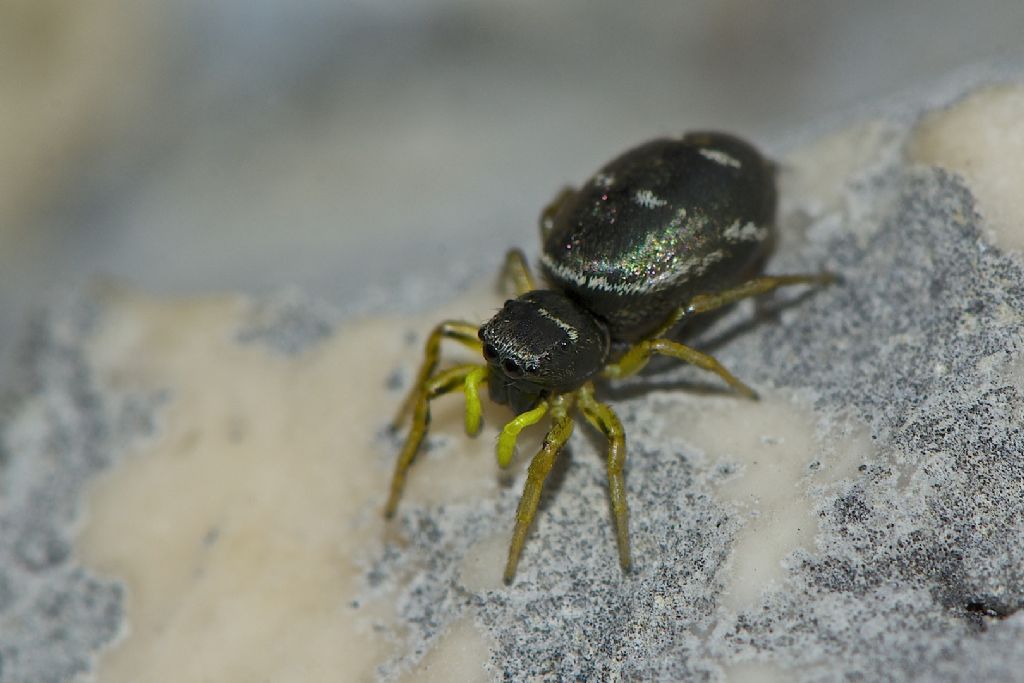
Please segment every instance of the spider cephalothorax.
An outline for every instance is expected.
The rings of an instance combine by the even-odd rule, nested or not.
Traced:
[[[482,353],[488,364],[488,382],[491,400],[509,405],[518,413],[534,408],[542,398],[576,389],[581,383],[599,373],[605,365],[609,354],[610,340],[606,326],[563,293],[550,290],[534,290],[506,302],[503,308],[479,329],[478,336],[483,344]]]

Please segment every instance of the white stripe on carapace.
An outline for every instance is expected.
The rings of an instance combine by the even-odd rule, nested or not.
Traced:
[[[741,162],[735,158],[723,151],[714,149],[703,148],[698,151],[704,157],[721,165],[736,168],[741,168]]]
[[[539,314],[553,322],[565,332],[573,343],[577,342],[579,338],[579,334],[578,330],[553,314],[549,311],[537,305],[536,309]]]

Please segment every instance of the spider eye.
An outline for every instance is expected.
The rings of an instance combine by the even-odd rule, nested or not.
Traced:
[[[523,373],[523,368],[514,360],[509,358],[502,361],[502,367],[507,376],[514,377],[520,377]]]
[[[538,363],[530,363],[525,366],[525,371],[527,374],[534,375],[538,373],[540,369]]]
[[[489,361],[492,361],[496,359],[498,355],[497,349],[493,345],[488,343],[483,346],[482,352],[485,359]]]

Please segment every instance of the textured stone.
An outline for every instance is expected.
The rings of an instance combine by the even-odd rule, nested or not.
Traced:
[[[843,282],[820,291],[792,290],[738,306],[691,332],[693,344],[710,350],[764,397],[754,404],[722,391],[714,378],[667,362],[603,392],[623,420],[630,448],[627,478],[635,571],[624,577],[616,561],[600,436],[581,426],[552,474],[513,585],[497,580],[525,469],[528,443],[506,477],[491,470],[491,437],[469,440],[459,433],[458,406],[438,408],[428,446],[414,468],[397,519],[386,528],[378,514],[398,441],[383,428],[418,360],[419,342],[432,320],[453,316],[448,309],[413,319],[356,322],[293,294],[254,306],[197,299],[193,304],[139,304],[102,292],[85,292],[51,310],[28,334],[20,397],[3,413],[0,515],[0,681],[60,681],[92,669],[95,653],[124,629],[125,586],[142,615],[116,653],[145,672],[152,661],[179,662],[181,669],[158,667],[174,680],[245,680],[257,663],[276,680],[336,680],[340,660],[363,676],[455,676],[445,653],[463,653],[462,673],[499,679],[832,680],[1017,680],[1024,667],[1024,341],[1024,257],[992,241],[985,196],[998,196],[1000,221],[1020,211],[1020,197],[985,194],[986,163],[1003,164],[998,146],[973,146],[967,175],[954,162],[930,166],[940,111],[918,120],[930,105],[905,102],[786,154],[782,164],[782,237],[769,272],[832,270]],[[136,535],[121,556],[88,551],[127,583],[97,578],[72,549],[83,487],[108,467],[121,478],[95,499],[89,538]],[[1004,88],[948,100],[960,131],[1000,123],[1013,140],[1012,119],[988,119],[986,103],[1017,102],[1017,90]],[[353,656],[317,635],[330,632],[367,639]],[[151,576],[174,565],[184,578],[171,592]],[[483,317],[496,301],[463,301],[467,318]],[[496,409],[486,414],[491,432],[507,415]],[[429,286],[404,282],[402,291],[422,295]],[[171,554],[179,542],[187,561]]]

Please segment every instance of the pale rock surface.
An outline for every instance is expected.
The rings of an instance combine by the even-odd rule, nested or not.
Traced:
[[[484,434],[474,440],[462,436],[459,400],[439,401],[427,450],[415,466],[396,521],[386,525],[378,515],[399,441],[385,427],[418,363],[420,341],[433,322],[450,316],[484,320],[502,299],[487,282],[416,317],[344,317],[294,294],[256,304],[233,296],[164,301],[114,289],[97,289],[55,306],[30,334],[21,396],[4,411],[0,543],[0,681],[59,681],[93,670],[101,681],[233,681],[573,679],[750,680],[1017,680],[1024,663],[1024,360],[1024,261],[1014,234],[1024,223],[1019,146],[1024,134],[1022,86],[1004,85],[968,92],[942,109],[883,111],[788,153],[782,165],[782,234],[771,272],[832,270],[844,281],[821,292],[790,291],[735,307],[692,337],[763,394],[756,404],[723,392],[714,378],[668,364],[603,392],[623,419],[631,449],[627,474],[635,571],[624,577],[616,562],[599,437],[581,427],[553,475],[513,585],[501,585],[500,572],[527,458],[540,435],[528,435],[508,476],[493,465],[493,436],[507,413],[488,407]],[[430,283],[413,283],[402,292],[430,291]]]

